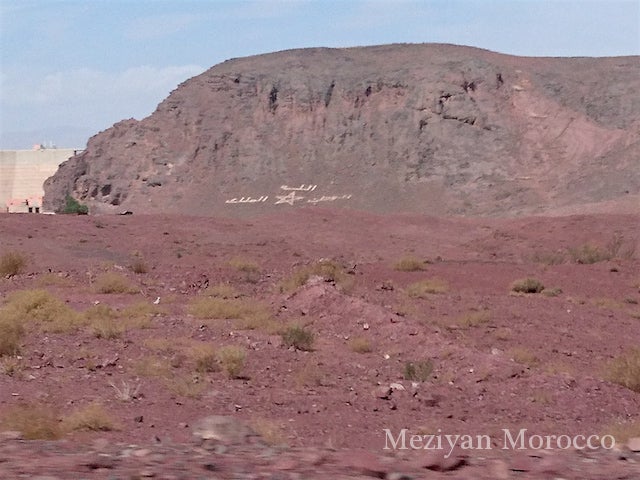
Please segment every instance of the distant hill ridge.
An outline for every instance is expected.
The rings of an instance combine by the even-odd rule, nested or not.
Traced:
[[[125,120],[91,138],[85,151],[66,162],[45,184],[45,208],[60,208],[68,192],[98,212],[128,211],[233,216],[253,215],[306,206],[344,207],[379,212],[416,212],[434,215],[519,215],[573,213],[584,211],[640,211],[640,57],[584,58],[541,58],[515,57],[469,47],[436,44],[392,45],[340,49],[316,48],[286,51],[226,61],[181,84],[145,120]]]

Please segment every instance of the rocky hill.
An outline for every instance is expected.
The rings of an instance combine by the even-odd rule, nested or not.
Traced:
[[[140,121],[125,120],[94,136],[83,153],[68,160],[45,184],[45,208],[60,208],[68,192],[97,212],[131,210],[135,212],[241,216],[305,206],[345,207],[380,212],[416,212],[434,215],[504,215],[572,213],[582,211],[637,211],[640,204],[640,57],[592,58],[520,58],[468,47],[426,44],[337,49],[319,48],[287,51],[227,61],[181,84],[150,116]]]

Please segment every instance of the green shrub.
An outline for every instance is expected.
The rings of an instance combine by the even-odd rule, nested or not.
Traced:
[[[65,201],[65,205],[62,210],[58,213],[67,214],[88,215],[88,206],[80,203],[74,198],[71,195],[67,194]]]

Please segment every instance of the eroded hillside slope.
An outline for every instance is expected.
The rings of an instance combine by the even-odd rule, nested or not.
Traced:
[[[134,211],[237,216],[310,205],[339,206],[381,212],[416,212],[434,215],[500,215],[572,213],[580,211],[637,211],[639,203],[640,111],[640,58],[520,58],[467,47],[427,44],[337,49],[324,48],[295,50],[227,61],[183,83],[143,121],[125,120],[91,138],[86,151],[65,163],[45,185],[45,205],[59,209],[67,192],[88,203],[94,211]]]

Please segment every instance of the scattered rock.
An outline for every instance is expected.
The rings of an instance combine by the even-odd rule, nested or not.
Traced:
[[[259,436],[253,430],[240,421],[228,416],[213,415],[204,418],[196,422],[193,428],[192,432],[195,437],[206,441],[211,440],[227,444],[240,444],[245,442],[248,437],[254,437]]]
[[[425,457],[419,461],[419,467],[438,472],[447,472],[459,469],[466,464],[466,457],[453,451],[449,456],[448,454],[440,451],[430,451]]]
[[[391,387],[387,386],[380,386],[375,389],[372,393],[374,397],[380,399],[389,400],[393,391]]]
[[[640,452],[640,437],[636,437],[629,439],[627,442],[627,448],[633,452]]]
[[[387,468],[383,466],[377,456],[367,451],[361,450],[356,450],[354,451],[346,452],[342,456],[339,466],[346,469],[359,474],[382,479],[386,477]]]

